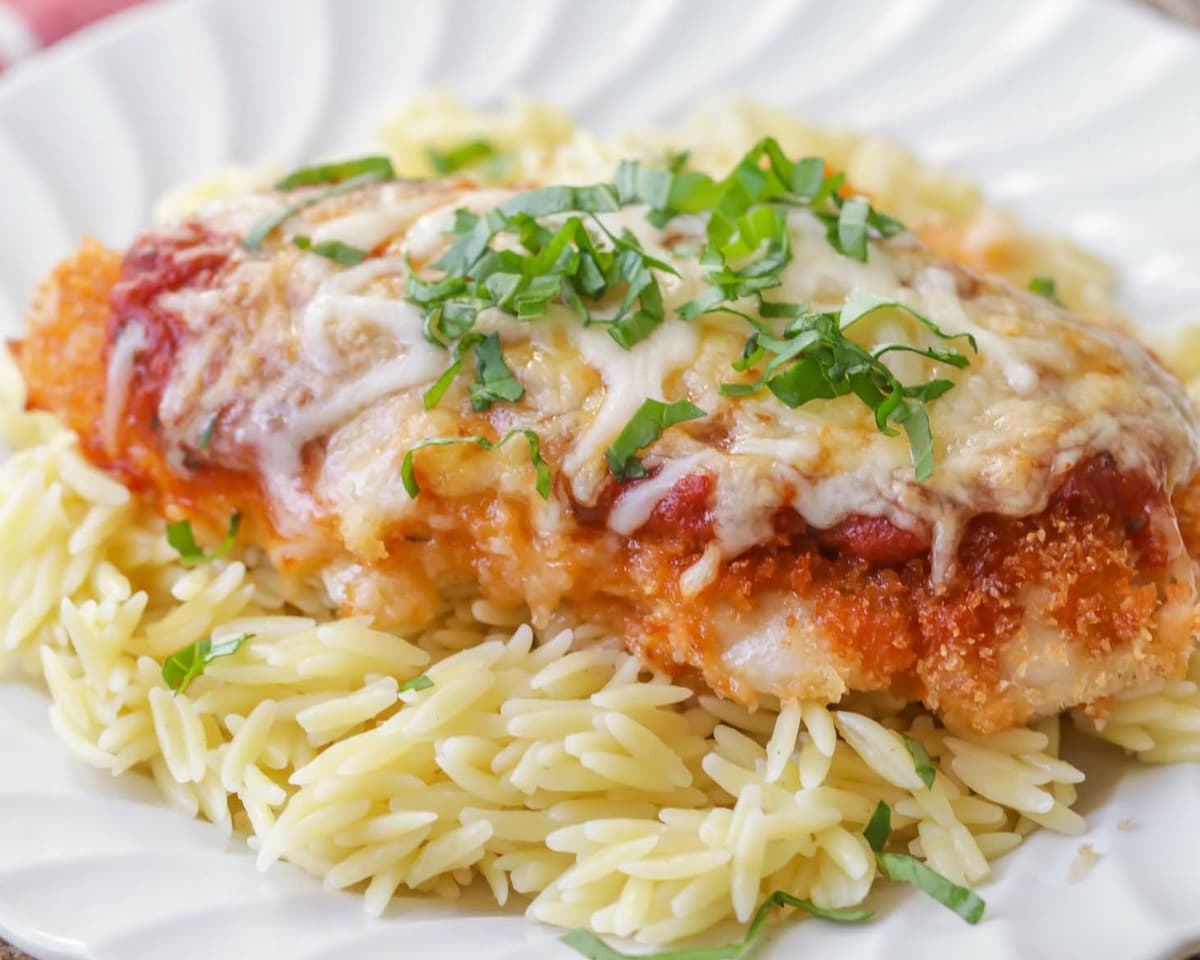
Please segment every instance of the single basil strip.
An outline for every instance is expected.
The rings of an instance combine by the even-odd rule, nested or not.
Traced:
[[[434,682],[427,676],[422,674],[412,678],[399,685],[398,692],[412,691],[417,692],[434,687]]]
[[[301,168],[284,177],[275,184],[275,189],[283,191],[305,186],[324,184],[337,184],[369,174],[373,179],[395,179],[395,174],[391,162],[386,156],[373,155],[343,161]]]
[[[922,482],[932,475],[934,463],[933,440],[928,414],[922,405],[909,401],[903,401],[890,415],[890,419],[900,424],[905,432],[910,447],[910,459],[914,468],[914,476],[918,482]]]
[[[436,407],[460,371],[462,364],[461,353],[456,352],[455,358],[450,365],[442,374],[423,394],[423,405],[426,410],[430,410]]]
[[[953,381],[942,379],[934,379],[925,383],[903,387],[904,395],[924,403],[928,403],[943,395],[955,386]]]
[[[868,239],[867,222],[870,212],[870,204],[864,197],[854,196],[845,201],[838,215],[837,224],[837,234],[839,250],[845,255],[861,262],[866,262],[868,253]]]
[[[878,310],[895,309],[906,313],[943,340],[966,339],[974,352],[978,353],[977,343],[973,335],[966,333],[951,334],[942,329],[937,323],[913,308],[897,300],[862,292],[858,292],[850,297],[842,307],[839,313],[839,326],[842,331]]]
[[[465,168],[476,166],[499,155],[499,151],[491,141],[484,139],[475,139],[463,143],[443,151],[432,148],[427,149],[427,157],[435,172],[442,176],[451,174]]]
[[[905,352],[910,353],[953,366],[960,369],[969,366],[969,359],[953,349],[943,351],[935,348],[922,348],[905,344],[895,343],[886,345],[874,351],[873,356],[876,360],[892,352]]]
[[[1065,303],[1057,296],[1056,281],[1052,276],[1039,275],[1032,278],[1027,286],[1029,290],[1061,307],[1065,307]]]
[[[552,480],[551,468],[540,453],[540,439],[532,429],[512,429],[495,443],[482,436],[458,437],[435,437],[423,439],[410,448],[405,454],[401,466],[401,479],[407,493],[414,499],[419,493],[420,488],[415,476],[413,457],[416,452],[427,447],[461,444],[472,444],[485,451],[491,451],[504,445],[515,436],[524,436],[529,444],[530,458],[536,472],[535,488],[542,499],[548,499]]]
[[[889,805],[881,800],[877,805],[863,832],[872,850],[877,853],[882,851],[891,833],[891,811]]]
[[[719,286],[710,286],[703,292],[680,306],[677,310],[680,320],[691,321],[704,314],[713,312],[731,299],[727,290]]]
[[[903,742],[913,760],[915,772],[927,788],[932,788],[936,778],[936,770],[924,746],[920,741],[906,735],[902,735]]]
[[[664,170],[644,165],[640,162],[624,160],[619,163],[614,179],[614,185],[622,204],[644,203],[655,209],[661,210],[666,208],[670,200],[672,185],[676,177],[670,169]]]
[[[646,399],[606,451],[605,456],[613,475],[620,481],[644,477],[646,472],[637,456],[640,451],[656,441],[666,429],[676,424],[707,416],[706,412],[691,402],[683,399],[668,403],[653,399]]]
[[[906,226],[898,220],[876,210],[872,207],[868,216],[868,225],[877,230],[882,237],[887,238],[907,231]]]
[[[501,351],[498,333],[493,332],[479,340],[475,347],[478,371],[477,379],[470,386],[471,407],[478,412],[488,409],[494,401],[516,402],[524,395],[524,388],[514,375],[505,361]]]
[[[198,448],[202,450],[207,449],[211,442],[214,431],[219,419],[219,414],[215,413],[209,418],[202,432],[198,442]]]
[[[863,909],[834,910],[819,907],[810,901],[776,890],[766,897],[753,916],[742,941],[723,945],[680,949],[654,953],[626,954],[611,947],[593,933],[582,930],[572,930],[559,938],[562,942],[590,960],[665,960],[740,960],[752,952],[761,939],[772,908],[785,906],[803,910],[820,919],[843,924],[856,924],[870,921],[874,915],[871,911]]]
[[[970,924],[977,924],[982,917],[985,909],[985,902],[971,890],[955,884],[920,860],[908,854],[885,852],[884,848],[891,833],[891,811],[886,802],[879,801],[863,833],[875,855],[881,873],[890,880],[911,884],[955,912]]]
[[[241,513],[236,511],[230,517],[226,535],[217,547],[209,553],[202,551],[196,542],[190,521],[186,520],[168,524],[166,528],[166,535],[169,545],[175,549],[179,555],[181,563],[186,567],[193,567],[201,563],[220,558],[229,552],[236,540],[241,521]]]
[[[368,256],[368,252],[336,240],[323,241],[313,245],[310,237],[298,235],[292,238],[294,245],[298,248],[329,259],[343,266],[353,266],[359,264]]]
[[[341,182],[327,190],[310,196],[288,205],[265,217],[253,226],[243,239],[241,245],[245,249],[254,252],[260,251],[265,240],[271,233],[294,215],[323,201],[352,191],[366,184],[386,179],[390,179],[390,175],[377,170],[371,170]]]
[[[195,678],[201,675],[209,663],[218,658],[231,655],[239,650],[244,643],[251,639],[254,635],[249,632],[214,640],[207,638],[197,641],[175,652],[164,661],[161,672],[164,682],[174,694],[185,692]]]
[[[454,380],[461,368],[465,352],[473,347],[483,339],[479,333],[468,333],[455,344],[453,361],[446,371],[425,392],[423,396],[423,404],[426,411],[436,407]],[[438,346],[445,346],[439,341]]]
[[[863,923],[873,919],[874,911],[861,908],[850,908],[838,909],[821,907],[806,899],[797,897],[782,891],[774,891],[759,908],[759,912],[765,917],[766,910],[775,905],[801,909],[818,918],[832,922],[849,925]]]
[[[954,883],[913,856],[906,854],[882,852],[876,854],[881,872],[890,880],[911,884],[957,914],[970,924],[975,925],[982,919],[986,905],[982,898],[970,890]]]
[[[610,336],[623,348],[631,351],[635,345],[650,336],[663,322],[663,318],[661,314],[654,312],[642,310],[629,314],[614,322],[608,327]]]
[[[796,162],[792,167],[789,179],[789,187],[792,192],[802,199],[810,201],[818,194],[825,179],[825,161],[819,157],[806,157]]]

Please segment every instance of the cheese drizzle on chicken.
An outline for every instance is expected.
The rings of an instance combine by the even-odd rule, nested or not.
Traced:
[[[712,312],[685,322],[672,314],[707,286],[695,249],[705,238],[705,218],[687,214],[655,227],[639,204],[596,215],[608,233],[630,232],[645,251],[676,272],[656,271],[668,318],[629,350],[558,302],[532,323],[485,308],[473,330],[495,335],[523,391],[520,400],[472,409],[469,368],[430,409],[423,399],[453,356],[428,338],[423,311],[405,296],[410,269],[431,277],[461,208],[484,214],[512,195],[453,180],[364,184],[297,210],[254,252],[241,243],[262,219],[320,191],[265,192],[213,203],[187,221],[149,230],[123,256],[89,243],[45,283],[18,351],[34,406],[57,412],[83,437],[87,454],[172,518],[187,516],[216,534],[234,509],[244,514],[242,540],[264,547],[287,579],[320,584],[336,607],[406,629],[425,624],[444,607],[446,592],[470,581],[497,604],[525,606],[542,626],[564,611],[611,626],[653,666],[694,676],[722,695],[753,704],[763,695],[837,700],[849,690],[886,690],[923,701],[952,721],[990,732],[1106,697],[1157,677],[1181,677],[1192,646],[1196,594],[1188,488],[1197,469],[1198,421],[1181,386],[1144,347],[1119,329],[1075,315],[1041,298],[972,274],[905,235],[872,239],[865,263],[832,247],[826,224],[807,208],[786,211],[790,256],[777,297],[833,313],[887,300],[845,333],[864,348],[941,343],[909,310],[978,345],[962,370],[907,351],[887,354],[888,367],[905,382],[947,375],[956,385],[927,406],[937,467],[918,480],[905,438],[882,433],[871,410],[850,395],[787,407],[768,391],[727,397],[720,385],[754,376],[733,370],[751,331],[739,316]],[[690,400],[707,415],[672,426],[640,454],[646,477],[618,481],[604,453],[646,400]],[[415,447],[432,436],[498,440],[513,430],[533,431],[554,474],[548,497],[539,496],[525,439],[486,451],[472,444]],[[370,253],[349,267],[312,251],[332,242]],[[406,455],[421,488],[414,498],[400,480]]]

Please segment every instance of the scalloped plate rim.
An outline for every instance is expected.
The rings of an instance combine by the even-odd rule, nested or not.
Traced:
[[[189,16],[207,16],[221,4],[221,0],[161,0],[155,4],[129,9],[85,30],[47,52],[14,68],[0,82],[0,101],[36,94],[38,84],[52,80],[58,71],[123,38],[135,38],[156,24],[169,23],[184,24]],[[113,955],[104,951],[104,943],[112,941],[113,935],[90,944],[71,936],[61,936],[27,918],[6,915],[0,903],[0,932],[13,944],[37,955],[85,960],[113,960]],[[1200,949],[1200,910],[1195,918],[1185,923],[1163,923],[1157,934],[1142,942],[1138,960],[1165,960],[1179,956],[1182,952]],[[1190,36],[1147,9],[1113,0],[1088,6],[1090,14],[1102,22],[1117,10],[1127,23],[1146,34]],[[1183,775],[1174,776],[1164,771],[1142,771],[1135,776],[1118,771],[1118,781],[1112,788],[1113,797],[1123,786],[1135,792],[1156,781],[1183,780]],[[383,921],[367,923],[366,935],[377,937],[390,934],[400,945],[405,927],[404,917],[387,916]],[[1033,851],[1023,850],[1004,860],[996,873],[1011,888],[1011,873],[1037,865],[1021,859]],[[1038,834],[1031,845],[1065,855],[1078,840]],[[980,928],[981,932],[991,929],[993,947],[1006,924],[1020,923],[1020,916],[1003,915]],[[281,867],[266,875],[299,874],[295,867]],[[954,937],[955,944],[970,946],[969,932],[963,927],[964,935]],[[4,682],[0,682],[0,716],[6,708]],[[363,929],[343,931],[345,941],[356,933],[363,935]],[[788,940],[802,944],[803,933]],[[560,0],[558,10],[566,9],[565,0]],[[882,927],[888,922],[882,918],[875,926]],[[809,0],[809,9],[820,5]],[[865,942],[842,939],[841,943]],[[539,933],[537,941],[548,942]],[[312,1],[323,8],[329,4]],[[570,952],[559,951],[564,958]]]

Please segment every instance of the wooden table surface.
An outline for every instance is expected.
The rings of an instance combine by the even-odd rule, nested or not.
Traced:
[[[1196,27],[1200,27],[1200,0],[1144,0],[1166,14]],[[0,960],[36,960],[12,946],[0,939]],[[1200,956],[1196,956],[1190,960],[1200,960]]]

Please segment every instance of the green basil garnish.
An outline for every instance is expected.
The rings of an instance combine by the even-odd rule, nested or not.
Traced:
[[[209,663],[218,658],[231,655],[239,650],[243,644],[254,636],[248,632],[215,641],[205,638],[187,646],[168,657],[164,662],[162,669],[162,676],[168,688],[174,693],[185,692],[195,678],[201,675]]]
[[[679,400],[667,403],[649,398],[642,404],[605,453],[611,472],[620,481],[645,477],[647,472],[637,456],[638,452],[656,441],[666,429],[676,424],[707,416],[706,412],[688,400]]]
[[[920,860],[908,854],[886,852],[884,848],[891,832],[890,807],[881,800],[863,833],[875,854],[880,871],[887,879],[912,885],[956,913],[970,924],[977,924],[984,914],[986,903],[971,890],[955,884]]]
[[[551,468],[540,453],[540,440],[535,431],[524,429],[514,429],[505,434],[499,441],[493,442],[482,436],[460,437],[439,437],[427,438],[420,441],[407,450],[401,464],[401,479],[407,493],[414,498],[419,494],[420,488],[416,480],[413,457],[416,452],[427,447],[461,444],[472,444],[486,451],[491,451],[503,445],[516,436],[524,436],[529,444],[530,458],[536,472],[535,488],[543,499],[548,499],[552,479]]]
[[[190,521],[186,520],[168,524],[166,528],[167,541],[178,553],[182,564],[187,567],[192,567],[204,562],[220,558],[229,552],[236,540],[241,521],[241,512],[234,512],[230,518],[226,535],[217,547],[209,553],[202,551],[196,542]]]
[[[582,930],[573,930],[562,936],[559,940],[590,960],[715,960],[741,960],[749,955],[758,944],[763,934],[769,914],[774,907],[785,906],[801,909],[814,916],[827,921],[844,924],[856,924],[869,921],[875,915],[870,911],[861,909],[835,910],[818,907],[810,901],[779,891],[774,891],[764,899],[751,920],[744,938],[738,942],[717,946],[689,948],[648,953],[626,954],[609,946],[595,934]]]

